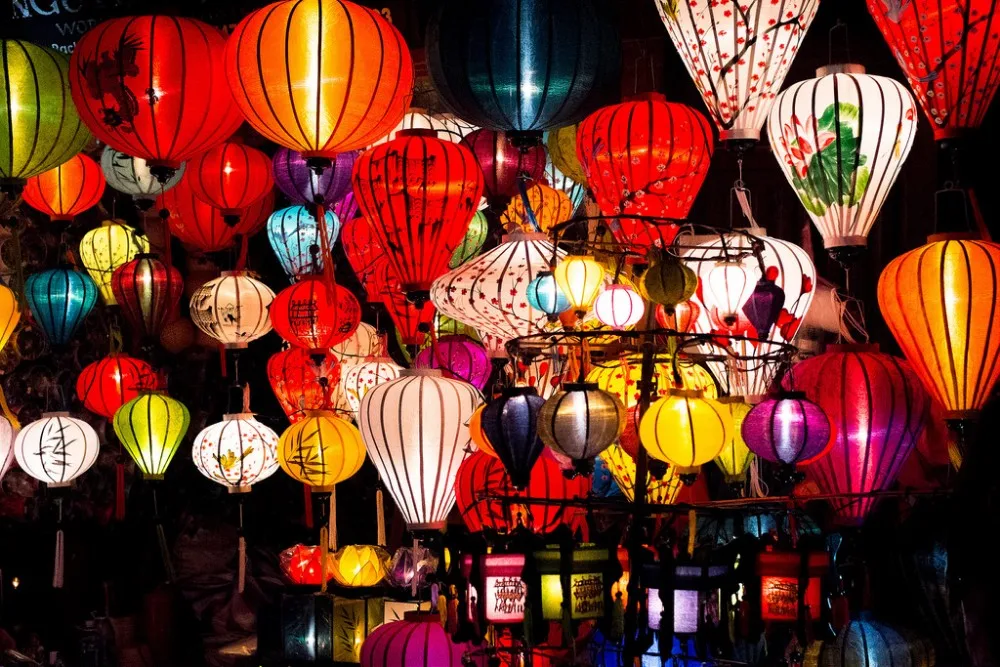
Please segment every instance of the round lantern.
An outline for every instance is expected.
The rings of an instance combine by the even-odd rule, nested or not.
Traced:
[[[515,488],[522,489],[529,483],[531,471],[543,449],[543,443],[538,433],[538,423],[539,413],[545,402],[533,387],[512,387],[504,390],[500,396],[487,403],[482,415],[483,430],[503,464]]]
[[[869,494],[889,488],[893,484],[922,431],[930,405],[928,396],[921,387],[917,376],[903,360],[881,353],[876,345],[830,345],[825,353],[796,364],[785,379],[786,384],[802,391],[822,408],[834,427],[833,444],[829,454],[809,466],[808,473],[825,494]],[[876,500],[871,497],[860,497],[833,503],[839,520],[855,523],[863,520]]]
[[[242,121],[227,86],[222,60],[225,38],[218,29],[195,19],[170,16],[139,16],[117,18],[101,23],[87,31],[77,42],[70,60],[70,85],[73,99],[83,120],[99,139],[115,149],[146,160],[159,181],[167,181],[181,163],[217,145],[233,134]]]
[[[410,531],[442,528],[455,501],[454,488],[457,471],[470,443],[468,423],[475,409],[482,401],[482,395],[471,384],[442,377],[440,371],[429,369],[403,371],[398,379],[376,386],[364,395],[358,415],[358,423],[370,456],[387,489],[403,516]]]
[[[843,65],[820,68],[815,79],[796,83],[778,95],[768,119],[768,135],[773,151],[789,182],[824,239],[824,245],[835,258],[845,260],[867,245],[867,236],[912,146],[917,130],[916,103],[903,85],[889,78],[865,74],[860,65]]]
[[[638,323],[645,313],[645,305],[641,296],[629,286],[620,284],[614,284],[606,287],[598,296],[594,303],[594,312],[598,320],[603,324],[615,330],[622,330],[629,329]]]
[[[325,572],[327,582],[333,578],[335,553],[326,552],[326,561],[325,568],[322,559],[324,551],[321,547],[298,544],[279,553],[279,563],[283,573],[292,583],[302,586],[321,586],[324,582],[322,577]]]
[[[738,20],[734,18],[733,8],[723,3],[712,3],[703,7],[674,3],[657,3],[661,18],[688,71],[719,129],[720,140],[756,141],[776,94],[780,89],[818,9],[819,0],[786,0],[782,2],[759,2],[739,8]]]
[[[144,361],[122,353],[114,353],[85,366],[77,379],[76,388],[77,395],[87,410],[111,420],[118,409],[127,402],[139,396],[141,392],[159,389],[160,381],[153,367]]]
[[[166,470],[186,434],[190,421],[189,411],[184,404],[162,393],[145,392],[124,404],[115,414],[112,422],[115,433],[125,448],[147,480],[162,480]]]
[[[270,307],[270,317],[274,329],[283,339],[296,346],[309,350],[314,353],[324,353],[332,346],[348,338],[359,326],[361,314],[359,303],[350,291],[340,285],[333,285],[333,294],[322,278],[309,277],[277,293]]]
[[[632,456],[623,447],[613,444],[598,455],[608,469],[616,485],[628,501],[633,502],[637,478],[636,464]],[[647,503],[659,505],[670,505],[676,501],[683,486],[680,469],[668,463],[663,474],[655,474],[647,471],[645,497]]]
[[[96,284],[102,299],[106,305],[117,305],[111,285],[114,270],[133,259],[140,253],[147,253],[149,249],[148,240],[133,228],[118,221],[106,220],[100,226],[87,232],[80,241],[79,252],[81,263]]]
[[[689,300],[678,303],[670,312],[667,307],[661,304],[657,304],[654,314],[658,327],[684,333],[692,331],[700,314],[701,309],[695,301]]]
[[[742,431],[742,424],[747,415],[751,411],[751,407],[739,397],[724,397],[717,400],[728,408],[733,425],[731,436],[715,459],[715,463],[723,473],[727,482],[731,484],[742,484],[745,480],[747,470],[752,462],[754,457],[743,438]]]
[[[463,141],[472,151],[483,173],[483,194],[494,209],[501,211],[507,199],[519,194],[520,180],[537,181],[544,177],[546,155],[544,148],[540,145],[524,147],[515,146],[506,134],[487,129],[481,129],[467,135]]]
[[[112,274],[111,287],[115,298],[136,335],[145,338],[153,338],[158,336],[163,327],[175,312],[183,292],[183,279],[180,273],[175,267],[165,264],[154,254],[140,253],[136,258],[118,267]]]
[[[348,151],[334,155],[329,166],[323,169],[319,175],[310,167],[307,160],[300,154],[285,147],[277,151],[272,159],[272,169],[275,181],[281,191],[295,204],[312,205],[318,203],[332,204],[341,201],[351,190],[350,179],[353,165],[359,153],[355,151]]]
[[[273,291],[265,284],[251,277],[244,271],[224,271],[221,276],[204,284],[195,291],[190,300],[189,311],[192,322],[203,332],[224,345],[226,349],[245,349],[248,343],[267,334],[272,329],[268,310],[275,296]]]
[[[189,182],[189,177],[180,180],[176,186],[159,197],[156,203],[157,208],[168,212],[167,223],[171,233],[179,238],[185,245],[203,252],[217,252],[232,247],[237,235],[249,236],[259,230],[273,209],[274,196],[273,192],[256,201],[241,213],[239,222],[234,226],[227,223],[221,211],[206,203],[196,196]]]
[[[340,410],[343,393],[341,366],[333,356],[312,356],[308,351],[294,347],[273,354],[267,364],[267,376],[273,391],[279,403],[291,422],[296,423],[302,419],[306,411],[323,410]]]
[[[106,182],[100,166],[89,157],[81,153],[56,167],[27,180],[22,195],[25,203],[40,212],[47,215],[51,221],[72,221],[76,216],[98,204],[104,191]]]
[[[60,267],[33,274],[26,279],[24,285],[25,300],[34,320],[51,344],[62,345],[70,340],[96,303],[98,291],[95,283],[88,275],[65,267]]]
[[[540,140],[542,131],[578,121],[590,111],[616,95],[620,81],[620,46],[612,19],[602,4],[593,0],[543,0],[516,4],[501,0],[472,3],[448,0],[432,19],[427,32],[427,56],[431,77],[445,104],[460,117],[485,128],[534,134]]]
[[[831,434],[830,418],[821,406],[810,400],[801,392],[794,392],[767,399],[755,406],[744,416],[741,428],[743,440],[750,451],[765,460],[786,465],[793,465],[815,458],[824,452],[830,442]]]
[[[570,255],[559,261],[552,272],[559,288],[566,297],[578,318],[583,318],[593,305],[597,297],[604,288],[605,268],[592,257],[574,255]]]
[[[547,154],[555,170],[568,179],[578,184],[586,184],[586,175],[581,165],[577,152],[577,125],[573,124],[549,130],[546,139]],[[562,189],[561,185],[551,181],[551,175],[549,175],[551,184],[555,187]]]
[[[0,352],[5,348],[20,320],[21,316],[21,309],[16,297],[15,292],[5,285],[0,285]]]
[[[343,364],[358,364],[375,357],[382,353],[385,346],[384,341],[375,327],[362,321],[356,330],[346,339],[331,347],[330,354]]]
[[[20,40],[0,39],[0,123],[0,136],[4,137],[3,156],[0,160],[0,186],[7,188],[21,185],[26,179],[54,168],[67,161],[86,147],[92,138],[80,119],[76,107],[68,95],[70,65],[66,56],[51,49]]]
[[[284,471],[293,478],[312,487],[315,492],[331,491],[336,484],[353,476],[361,467],[365,458],[365,448],[358,429],[347,421],[326,410],[307,410],[303,419],[293,424],[282,434],[278,444],[278,461]]]
[[[899,632],[884,624],[875,622],[868,618],[864,617],[848,623],[846,627],[842,628],[835,639],[827,642],[818,642],[810,649],[810,657],[806,659],[817,667],[839,667],[843,665],[851,665],[855,667],[879,667],[883,665],[912,665],[912,667],[926,667],[932,663],[914,661],[911,644]]]
[[[419,304],[426,301],[432,281],[447,272],[452,254],[464,237],[482,194],[482,174],[472,153],[463,145],[439,139],[430,130],[407,130],[399,133],[395,139],[363,153],[354,164],[353,186],[360,208],[388,255],[390,268],[409,298]]]
[[[758,267],[751,263],[729,259],[718,261],[708,274],[708,281],[704,288],[703,295],[706,304],[727,329],[735,327],[745,306],[753,293],[760,275]]]
[[[715,458],[732,436],[733,423],[729,410],[715,400],[706,397],[703,390],[671,389],[666,397],[658,400],[652,404],[642,418],[639,427],[640,440],[652,458],[671,463],[686,471],[695,468]]]
[[[207,426],[195,437],[192,452],[192,459],[196,467],[205,477],[226,487],[231,494],[249,492],[252,485],[269,477],[278,469],[277,452],[278,436],[274,431],[257,420],[252,413],[224,414],[223,421]]]
[[[149,165],[145,159],[132,156],[116,150],[110,146],[106,146],[102,152],[100,165],[108,185],[115,190],[132,196],[138,208],[144,211],[150,209],[159,195],[175,186],[182,179],[186,165],[183,161],[163,184],[151,173]]]
[[[51,487],[65,487],[91,467],[97,460],[100,448],[100,441],[94,429],[84,421],[71,417],[68,412],[49,412],[43,414],[41,419],[30,423],[19,431],[13,445],[14,454],[20,468],[27,474]]]
[[[322,245],[319,226],[313,213],[308,207],[299,205],[278,210],[269,216],[267,226],[267,233],[270,244],[283,269],[292,282],[307,274],[320,274],[323,269],[323,257],[320,251]],[[340,231],[340,222],[332,211],[325,211],[326,225],[327,245],[331,246],[335,243]]]
[[[271,160],[265,153],[237,142],[227,141],[195,157],[188,165],[188,181],[195,195],[206,203],[220,210],[225,220],[234,224],[239,221],[242,210],[265,196],[273,187],[274,183],[271,173]]]
[[[343,393],[352,413],[357,417],[361,408],[362,401],[368,392],[378,386],[399,378],[403,368],[387,357],[382,356],[371,360],[345,364],[342,374]]]
[[[413,64],[407,45],[398,30],[377,11],[345,0],[309,0],[297,3],[268,6],[248,14],[233,30],[226,51],[226,69],[234,98],[250,125],[265,137],[286,148],[296,150],[313,165],[325,168],[339,153],[365,147],[394,128],[406,111],[413,87]],[[334,44],[337,48],[322,51],[321,46]]]
[[[529,306],[546,314],[548,320],[553,323],[559,320],[559,315],[570,308],[570,303],[559,287],[551,271],[542,271],[528,285],[526,296]]]
[[[492,365],[488,354],[482,346],[463,335],[449,335],[437,339],[436,343],[420,351],[414,359],[413,368],[439,369],[448,378],[464,381],[474,386],[480,391],[484,389],[492,371]]]
[[[335,581],[342,586],[349,587],[370,587],[378,585],[386,576],[389,566],[390,556],[382,547],[366,545],[365,546],[347,545],[338,550],[333,556],[333,564],[332,575]]]
[[[360,663],[362,667],[464,667],[463,656],[471,647],[466,644],[456,644],[442,626],[440,614],[436,613],[407,612],[402,620],[384,624],[372,631],[361,646]]]
[[[472,217],[465,235],[454,251],[448,265],[450,269],[454,269],[478,255],[484,246],[489,235],[489,222],[483,211],[477,211]]]
[[[549,233],[552,227],[571,218],[575,209],[568,195],[563,192],[543,183],[535,183],[526,189],[527,208],[525,204],[525,195],[519,194],[512,197],[500,220],[503,227],[509,231],[520,229],[526,232],[536,232]]]
[[[374,231],[371,223],[362,216],[344,221],[340,236],[342,247],[350,265],[364,289],[368,302],[381,303],[387,293],[388,265],[388,257]]]
[[[620,437],[626,422],[625,405],[616,396],[598,388],[597,383],[567,383],[543,404],[538,417],[538,433],[543,443],[558,453],[568,457],[584,469],[592,463],[592,459]]]
[[[680,303],[688,300],[694,295],[699,283],[698,275],[689,267],[672,254],[660,253],[651,263],[647,269],[642,275],[640,283],[642,289],[649,300],[657,304],[664,306],[668,314]]]

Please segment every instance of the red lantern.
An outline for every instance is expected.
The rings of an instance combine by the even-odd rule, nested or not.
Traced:
[[[285,340],[295,346],[308,350],[313,354],[324,354],[333,346],[348,338],[358,327],[361,317],[361,309],[357,300],[349,290],[339,285],[332,285],[333,293],[321,277],[308,277],[278,292],[270,307],[270,317],[275,331]]]
[[[472,151],[484,175],[484,193],[493,208],[501,211],[509,198],[519,194],[519,182],[523,178],[529,181],[541,180],[545,175],[546,156],[545,149],[541,144],[522,148],[514,145],[505,133],[481,128],[469,134],[462,140]]]
[[[235,223],[239,221],[243,210],[259,200],[272,190],[274,183],[271,171],[271,160],[266,154],[259,150],[231,141],[217,146],[191,161],[187,168],[186,179],[197,197],[220,211],[227,222]]]
[[[291,422],[296,423],[304,417],[306,411],[319,410],[337,410],[342,392],[341,379],[341,368],[336,358],[331,355],[314,357],[301,348],[292,347],[272,355],[267,364],[267,375],[273,391],[279,403]]]
[[[165,325],[175,312],[183,292],[184,282],[181,274],[176,268],[163,262],[154,254],[143,253],[114,270],[111,280],[112,292],[136,335],[140,337],[156,339]]]
[[[22,195],[25,203],[48,216],[53,221],[70,221],[77,215],[96,205],[99,201],[105,189],[106,181],[101,167],[92,159],[81,153],[55,168],[42,173],[27,180]]]
[[[386,308],[400,335],[400,340],[406,345],[422,345],[425,341],[426,336],[430,331],[436,311],[432,304],[427,303],[419,307],[409,300],[403,291],[397,279],[392,276],[387,261],[379,266],[373,275],[373,282],[380,285],[384,285],[380,300]]]
[[[70,82],[72,97],[83,121],[99,139],[118,151],[147,160],[152,173],[163,183],[185,161],[215,146],[233,134],[242,121],[228,86],[223,64],[225,38],[219,30],[198,20],[169,16],[140,16],[113,19],[99,24],[84,34],[75,45],[70,64]]]
[[[434,130],[401,130],[393,140],[362,153],[355,163],[353,174],[353,188],[360,208],[387,253],[391,269],[409,298],[419,303],[427,302],[431,282],[449,270],[448,262],[463,238],[480,201],[483,177],[472,153],[463,145],[439,139]]]
[[[204,252],[216,252],[232,247],[236,235],[250,236],[266,224],[267,217],[273,209],[274,195],[273,190],[241,212],[239,223],[234,226],[227,223],[222,212],[198,198],[185,175],[177,185],[159,196],[156,203],[157,207],[168,212],[167,222],[171,233],[176,236],[186,245]]]
[[[386,279],[388,275],[388,257],[373,230],[370,222],[362,216],[350,220],[344,224],[340,236],[344,251],[353,270],[365,290],[368,300],[372,302],[381,302],[387,291]]]
[[[323,578],[324,571],[327,583],[332,579],[335,568],[335,553],[327,551],[327,560],[325,570],[323,566],[322,557],[324,551],[318,546],[309,546],[301,544],[297,544],[282,551],[279,555],[279,562],[283,573],[293,584],[308,586],[320,586],[324,583]]]
[[[142,360],[120,353],[113,353],[84,367],[79,376],[76,385],[76,393],[86,409],[110,420],[121,406],[138,396],[142,391],[155,391],[161,389],[159,378],[152,366]]]

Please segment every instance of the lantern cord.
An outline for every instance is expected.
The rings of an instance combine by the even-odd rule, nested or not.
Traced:
[[[320,541],[320,558],[321,562],[320,566],[321,584],[320,592],[325,593],[327,588],[329,552],[328,533],[328,529],[324,527],[320,529],[319,543]]]
[[[535,231],[541,233],[543,230],[538,222],[529,200],[524,177],[519,177],[517,182],[518,186],[519,195],[525,210],[525,215]]]
[[[323,274],[327,289],[326,292],[326,297],[329,304],[335,303],[335,285],[334,266],[325,215],[325,208],[322,195],[316,194],[315,199],[317,228],[320,242],[320,247],[323,264]]]
[[[239,522],[238,535],[238,592],[242,594],[245,590],[246,570],[247,561],[246,558],[246,542],[244,530],[244,504],[242,496],[239,500],[238,511]]]
[[[226,349],[224,344],[220,343],[217,346],[219,355],[220,371],[221,377],[226,378],[228,377],[227,363],[226,356]]]
[[[863,306],[859,300],[850,296],[842,296],[835,290],[832,294],[832,300],[840,316],[839,321],[838,342],[846,341],[852,344],[856,342],[852,330],[860,335],[866,343],[870,340],[867,330]]]
[[[235,271],[242,271],[246,270],[248,259],[248,235],[239,235],[239,253],[235,262]]]
[[[384,508],[384,497],[381,479],[376,490],[376,498],[377,540],[376,544],[379,546],[386,546],[386,534]]]
[[[835,32],[842,29],[844,33],[844,45],[847,63],[851,63],[851,57],[849,31],[848,25],[842,19],[838,18],[834,26],[829,30],[828,37],[828,63],[832,65],[834,62],[834,49],[833,45]]]
[[[411,596],[416,599],[418,588],[418,551],[420,548],[419,538],[414,535],[413,539],[412,558]]]
[[[61,589],[64,585],[64,532],[62,528],[63,509],[62,498],[56,498],[57,512],[57,528],[55,538],[55,549],[53,579],[52,588]]]
[[[769,492],[769,487],[764,481],[760,473],[760,460],[755,456],[750,465],[750,492],[752,497],[762,498],[767,496]]]
[[[154,487],[152,491],[152,497],[156,534],[162,562],[164,567],[167,583],[171,583],[175,579],[175,575],[169,551],[162,521],[158,509],[157,489]]]
[[[18,296],[22,314],[26,314],[28,311],[26,294],[25,293],[25,282],[24,269],[25,263],[23,260],[21,248],[21,233],[24,229],[24,225],[18,224],[17,217],[10,217],[11,225],[14,229],[12,236],[14,253],[15,269],[17,280]]]
[[[303,483],[304,501],[304,522],[307,528],[311,530],[314,528],[314,524],[312,500],[312,494],[310,485]]]
[[[250,400],[250,383],[243,384],[242,393],[242,411],[245,415],[251,413]],[[238,385],[238,370],[237,372],[237,387]]]
[[[123,521],[125,517],[125,475],[124,462],[120,451],[115,466],[115,519],[118,521]]]
[[[329,499],[328,534],[329,543],[328,548],[332,551],[336,552],[338,539],[337,528],[336,488],[335,486],[331,486]]]

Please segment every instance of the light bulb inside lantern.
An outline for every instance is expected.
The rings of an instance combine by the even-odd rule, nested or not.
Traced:
[[[575,312],[578,317],[583,318],[589,310],[601,292],[604,286],[605,268],[593,258],[586,256],[568,256],[557,264],[553,272],[557,285],[569,301],[570,306]]]
[[[723,260],[718,262],[709,274],[709,291],[719,320],[729,327],[734,327],[739,319],[739,314],[753,293],[759,277],[759,269],[754,266],[748,267],[738,260]]]

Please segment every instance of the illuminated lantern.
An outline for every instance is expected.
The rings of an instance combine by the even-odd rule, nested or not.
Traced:
[[[608,469],[616,485],[630,503],[634,498],[637,478],[636,464],[632,456],[620,445],[612,445],[598,455]],[[645,497],[648,503],[660,505],[669,505],[675,502],[683,486],[680,471],[676,466],[667,464],[666,469],[662,474],[655,475],[647,470]]]
[[[98,291],[95,282],[87,275],[67,267],[61,267],[33,274],[26,279],[24,285],[24,296],[34,321],[44,333],[49,342],[54,345],[64,345],[73,337],[77,330],[96,303]]]
[[[481,129],[467,135],[463,141],[472,151],[483,173],[483,194],[494,209],[502,210],[507,200],[519,193],[519,185],[522,180],[537,181],[544,177],[546,156],[544,147],[537,145],[525,147],[515,146],[506,133],[485,129]]]
[[[271,160],[265,153],[237,142],[227,141],[192,159],[189,164],[187,181],[196,196],[213,207],[221,210],[224,220],[234,224],[239,221],[242,210],[264,197],[273,187],[274,183],[271,173]]]
[[[21,310],[14,291],[5,285],[0,285],[0,352],[4,349],[9,341],[21,318]]]
[[[306,411],[325,410],[335,410],[340,408],[342,368],[332,356],[313,356],[306,350],[294,346],[273,354],[267,364],[267,375],[273,391],[279,403],[291,422],[296,423],[302,419]]]
[[[699,281],[698,275],[688,266],[671,254],[660,253],[650,264],[646,271],[641,275],[640,285],[647,298],[654,303],[664,306],[668,315],[679,304],[686,301],[692,297],[697,289]]]
[[[377,11],[343,0],[309,0],[305,3],[272,5],[250,13],[233,30],[226,49],[226,69],[235,100],[251,126],[267,138],[281,146],[298,151],[313,165],[324,168],[341,152],[362,148],[388,133],[400,121],[408,106],[413,84],[413,62],[401,33]],[[337,45],[334,49],[320,53],[321,45]]]
[[[382,547],[366,545],[364,546],[348,545],[343,547],[334,554],[332,575],[334,580],[339,584],[346,587],[370,587],[379,584],[386,576],[388,569],[390,556]]]
[[[176,268],[163,262],[154,254],[140,253],[137,257],[114,270],[110,284],[115,298],[136,335],[145,338],[152,338],[158,336],[163,327],[175,312],[183,292],[183,278]]]
[[[221,276],[204,284],[195,291],[190,300],[189,311],[192,322],[207,335],[221,343],[227,349],[244,349],[251,342],[267,334],[272,329],[268,310],[275,297],[274,293],[267,285],[251,277],[244,271],[224,271]]]
[[[547,154],[553,166],[559,173],[577,184],[586,184],[586,176],[577,154],[577,125],[565,125],[565,126],[549,130],[546,140]],[[551,181],[552,186],[562,189],[561,185]]]
[[[87,410],[111,420],[116,412],[122,405],[139,396],[141,392],[159,389],[160,382],[155,370],[145,361],[120,353],[114,353],[85,366],[77,379],[76,388],[77,395]]]
[[[368,361],[363,361],[345,365],[342,371],[342,378],[343,392],[352,413],[357,417],[361,408],[362,401],[368,392],[378,386],[399,378],[403,368],[387,357],[381,356]]]
[[[73,99],[84,122],[100,140],[117,150],[146,160],[153,174],[161,181],[167,181],[182,162],[208,150],[233,134],[242,120],[227,87],[223,64],[224,36],[218,29],[195,19],[160,15],[116,18],[99,24],[88,31],[78,40],[70,59],[70,86]]]
[[[184,404],[162,393],[146,392],[124,404],[115,414],[112,422],[114,430],[125,449],[133,459],[146,480],[162,480],[165,472],[182,441],[190,424],[190,413]]]
[[[285,272],[292,282],[307,274],[321,274],[323,269],[320,232],[315,216],[306,206],[294,206],[279,210],[268,216],[267,233],[271,247]],[[340,223],[333,211],[325,211],[327,244],[331,246],[336,242],[340,229]]]
[[[604,614],[605,589],[604,572],[609,556],[608,549],[585,544],[572,547],[568,573],[563,571],[564,554],[557,547],[534,552],[535,564],[540,574],[542,617],[550,621],[562,621],[565,610],[572,620],[601,618]]]
[[[133,228],[118,221],[106,220],[100,226],[87,232],[80,241],[79,252],[81,263],[93,280],[98,288],[102,299],[106,305],[117,305],[111,286],[111,281],[114,270],[133,259],[139,254],[149,252],[148,240]]]
[[[824,494],[859,494],[857,498],[834,502],[834,509],[839,520],[855,523],[862,522],[876,500],[869,494],[889,488],[895,481],[905,461],[912,451],[923,428],[930,405],[917,377],[905,361],[879,352],[878,345],[829,345],[825,353],[796,364],[784,382],[803,392],[823,409],[834,428],[833,444],[829,454],[807,467],[808,473]]]
[[[180,239],[185,245],[206,253],[229,249],[233,244],[237,235],[253,235],[265,221],[273,209],[273,192],[256,201],[240,214],[240,222],[234,226],[227,223],[221,211],[206,203],[196,196],[189,182],[189,177],[180,180],[176,186],[159,197],[156,204],[158,208],[168,211],[167,223],[171,233]]]
[[[587,188],[585,180],[578,182],[573,180],[561,172],[549,159],[546,163],[544,178],[552,187],[566,194],[569,198],[574,212],[579,210],[586,195]],[[575,142],[573,151],[575,152]]]
[[[362,321],[356,330],[347,338],[331,347],[330,354],[340,362],[346,364],[358,364],[377,356],[382,353],[385,347],[385,343],[375,327]]]
[[[310,486],[314,492],[330,492],[336,484],[353,476],[361,467],[365,458],[365,449],[358,429],[347,421],[326,410],[307,410],[304,419],[293,424],[282,434],[278,444],[278,460],[283,470],[294,479]]]
[[[518,3],[496,0],[473,3],[449,0],[432,19],[427,32],[427,56],[431,79],[446,105],[461,118],[485,128],[513,131],[517,135],[540,140],[542,131],[577,121],[618,92],[620,80],[620,46],[611,16],[595,0],[546,0]]]
[[[807,398],[805,392],[784,393],[775,398],[769,398],[758,404],[744,416],[741,428],[743,440],[750,451],[765,460],[789,466],[812,459],[822,454],[830,442],[832,432],[830,419],[822,407]]]
[[[478,255],[482,249],[489,235],[489,223],[483,211],[477,211],[473,216],[465,235],[454,251],[448,265],[450,269],[454,269]]]
[[[641,296],[629,286],[620,284],[613,284],[606,287],[598,296],[594,303],[594,312],[601,323],[615,330],[622,330],[629,329],[638,323],[645,313],[645,305]]]
[[[81,153],[56,167],[27,180],[22,195],[24,202],[36,210],[47,215],[51,221],[72,221],[76,216],[98,204],[105,189],[106,181],[99,165],[89,157]]]
[[[95,463],[99,455],[100,443],[97,433],[91,426],[82,420],[71,417],[68,412],[46,412],[40,419],[26,425],[18,432],[13,445],[14,455],[20,468],[27,474],[51,487],[66,487]]]
[[[907,360],[929,394],[945,408],[945,419],[952,421],[974,418],[987,400],[1000,373],[1000,337],[993,335],[1000,323],[995,306],[998,296],[995,276],[1000,264],[1000,245],[989,242],[942,237],[893,260],[882,272],[878,286],[878,299],[881,312]]]
[[[580,123],[577,132],[577,151],[590,188],[603,215],[611,217],[622,215],[641,215],[673,221],[686,219],[706,176],[713,149],[712,133],[707,120],[703,115],[681,104],[667,102],[661,94],[651,93],[639,99],[599,109]],[[642,253],[653,245],[669,246],[679,229],[675,224],[655,224],[625,217],[609,225],[616,240],[631,250]]]
[[[372,143],[367,149],[370,149],[388,142],[395,138],[399,131],[418,129],[425,130],[433,130],[439,139],[455,142],[461,141],[464,135],[454,124],[436,114],[432,114],[424,109],[410,107],[396,126],[384,136]]]
[[[298,544],[282,551],[279,555],[279,563],[283,573],[293,584],[308,586],[320,586],[324,583],[322,579],[325,571],[327,582],[334,577],[334,564],[335,552],[326,552],[327,563],[324,569],[322,559],[323,550],[319,547]]]
[[[526,294],[528,304],[533,308],[542,312],[546,313],[548,320],[553,323],[559,321],[559,315],[570,308],[570,303],[557,284],[551,271],[542,271],[529,284]]]
[[[579,318],[583,318],[590,309],[597,297],[604,288],[605,268],[592,257],[574,255],[570,255],[559,261],[555,266],[553,273],[557,284],[569,302],[571,307]]]
[[[472,153],[463,145],[439,139],[430,130],[405,130],[391,141],[363,153],[355,163],[352,180],[359,206],[388,255],[390,268],[409,298],[419,305],[424,302],[432,281],[448,271],[448,265],[453,253],[461,242],[476,211],[482,191],[482,174]]]
[[[276,332],[285,340],[294,345],[323,355],[332,346],[348,338],[359,326],[361,314],[359,303],[350,291],[339,285],[333,285],[334,293],[330,295],[329,288],[322,278],[309,277],[279,292],[270,305],[271,322]]]
[[[747,471],[754,457],[743,438],[742,433],[742,425],[745,418],[751,410],[750,406],[739,397],[724,397],[717,400],[728,408],[733,424],[731,436],[715,459],[715,463],[723,473],[727,482],[731,484],[742,484],[745,480]]]
[[[917,130],[917,106],[905,86],[889,78],[864,74],[864,68],[858,64],[822,67],[815,78],[794,84],[778,95],[768,118],[768,135],[773,151],[787,178],[824,240],[824,245],[835,259],[845,261],[867,245],[867,236],[912,146]]]
[[[818,667],[835,667],[846,664],[858,667],[878,667],[882,665],[902,664],[917,667],[928,667],[935,664],[934,660],[921,659],[918,649],[899,632],[886,624],[875,622],[863,614],[861,619],[851,621],[839,631],[836,638],[825,642],[817,642],[809,648],[807,662]]]
[[[151,173],[149,165],[145,159],[131,156],[106,145],[101,155],[101,167],[108,185],[115,190],[131,196],[139,209],[144,211],[150,209],[159,195],[175,186],[182,179],[187,163],[181,163],[163,184]]]
[[[538,433],[543,443],[558,453],[568,457],[582,467],[592,465],[592,459],[618,439],[624,429],[626,417],[624,404],[615,396],[598,388],[597,383],[567,383],[543,404],[538,417]]]
[[[398,379],[376,386],[365,394],[358,415],[359,427],[372,461],[405,520],[409,530],[434,530],[442,528],[455,501],[454,488],[458,468],[470,443],[468,424],[473,412],[482,401],[481,393],[468,383],[442,377],[440,371],[429,369],[402,371]]]
[[[880,31],[891,49],[933,128],[935,139],[940,141],[959,136],[966,130],[979,128],[1000,83],[996,69],[1000,38],[990,24],[998,9],[996,0],[974,0],[962,3],[957,0],[915,0],[896,5],[868,0],[868,9]],[[984,20],[990,27],[981,27]]]
[[[543,443],[538,433],[538,423],[539,413],[545,402],[532,387],[513,387],[505,389],[500,396],[487,403],[482,415],[483,430],[503,464],[515,488],[524,489],[530,480],[531,471],[543,449]]]
[[[15,430],[12,424],[6,417],[0,416],[0,481],[2,481],[14,460],[13,444],[16,436]]]
[[[669,628],[677,635],[694,635],[704,626],[708,610],[721,599],[721,582],[731,570],[725,565],[704,565],[681,561],[665,572],[660,562],[643,565],[642,582],[648,587],[646,608],[649,629],[657,631]],[[669,607],[665,608],[664,599],[667,595],[672,602]]]
[[[657,304],[654,314],[658,326],[663,328],[682,333],[687,333],[692,331],[701,312],[701,307],[695,301],[689,300],[678,303],[671,314],[666,307],[661,304]]]
[[[513,230],[519,228],[526,232],[536,232],[549,233],[552,227],[571,218],[575,209],[568,195],[563,192],[543,183],[536,183],[525,189],[531,216],[525,206],[524,195],[519,194],[513,197],[499,220],[506,230]],[[532,216],[538,228],[532,223]]]
[[[494,458],[498,458],[494,449],[482,429],[482,412],[485,407],[485,403],[477,407],[469,421],[470,438],[477,449]]]
[[[307,160],[300,154],[287,148],[277,150],[272,159],[272,166],[275,182],[283,193],[295,204],[311,205],[317,203],[333,204],[342,200],[351,192],[351,176],[353,165],[359,153],[355,151],[342,152],[332,157],[330,165],[324,168],[319,175],[310,167]]]
[[[525,554],[511,553],[490,553],[482,556],[480,569],[483,575],[483,603],[484,616],[489,623],[520,623],[524,621],[527,598],[527,587],[522,577],[526,559]]]
[[[481,391],[485,388],[491,373],[492,367],[489,356],[482,346],[462,335],[449,335],[438,339],[435,343],[419,352],[413,362],[413,368],[439,369],[446,377],[469,383]]]
[[[397,335],[404,345],[420,347],[429,342],[429,335],[435,314],[434,308],[426,304],[421,307],[412,302],[403,291],[399,283],[391,274],[391,270],[386,261],[379,271],[382,277],[374,280],[385,285],[383,296],[381,300],[397,330]]]
[[[359,211],[357,202],[353,192],[349,192],[333,205],[332,209],[334,213],[340,221],[344,222],[352,220],[358,216]]]
[[[344,222],[340,236],[342,246],[353,271],[364,288],[368,301],[375,303],[381,302],[387,293],[388,267],[388,256],[385,252],[369,221],[363,217],[357,217]]]
[[[783,2],[758,2],[739,8],[737,17],[729,4],[717,3],[701,6],[673,3],[657,3],[661,18],[688,71],[711,114],[719,131],[720,141],[758,141],[763,123],[817,12],[820,0],[787,0]]]
[[[230,493],[248,493],[252,485],[269,477],[278,469],[277,454],[278,436],[274,431],[257,420],[252,413],[225,414],[222,421],[208,426],[195,437],[192,452],[192,459],[196,467],[205,477],[226,487]]]
[[[828,552],[785,552],[768,550],[757,553],[756,572],[761,582],[760,596],[762,620],[794,623],[804,619],[815,621],[820,619],[822,610],[823,580],[829,574],[830,556]],[[806,591],[799,590],[804,579],[806,584]]]
[[[704,296],[706,304],[726,327],[732,328],[738,323],[739,316],[753,293],[759,278],[759,270],[753,265],[737,260],[721,260],[715,264],[708,275],[708,281]]]
[[[671,389],[666,397],[655,401],[643,416],[639,425],[640,440],[652,458],[674,464],[686,472],[714,459],[732,437],[732,419],[728,409],[713,399],[706,398],[702,390]]]
[[[442,626],[439,613],[407,612],[402,620],[384,624],[372,631],[361,646],[360,667],[463,667],[463,656],[471,647],[467,644],[456,644]]]

